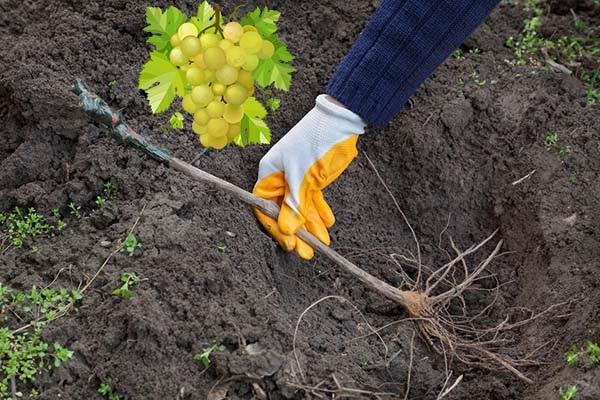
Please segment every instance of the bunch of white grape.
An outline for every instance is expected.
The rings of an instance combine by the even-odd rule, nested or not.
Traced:
[[[254,26],[249,25],[243,26],[237,22],[230,22],[222,27],[222,36],[218,33],[200,33],[193,23],[183,23],[171,38],[172,49],[170,53],[170,61],[185,72],[186,79],[192,88],[191,92],[183,97],[182,106],[186,112],[193,114],[193,130],[198,136],[201,144],[206,147],[221,149],[236,138],[241,133],[240,122],[244,115],[242,105],[254,91],[254,80],[252,73],[258,66],[259,60],[271,58],[275,49],[271,42],[263,39]]]

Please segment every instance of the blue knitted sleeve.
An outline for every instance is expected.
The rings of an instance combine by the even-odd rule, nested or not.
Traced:
[[[382,0],[380,5],[348,54],[339,66],[328,86],[327,93],[340,101],[348,108],[360,116],[370,125],[377,127],[383,126],[395,116],[419,86],[483,21],[501,0]]]

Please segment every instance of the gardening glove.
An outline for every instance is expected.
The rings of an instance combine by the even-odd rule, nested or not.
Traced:
[[[322,191],[340,175],[357,155],[356,143],[360,134],[364,133],[365,124],[359,116],[344,107],[330,96],[322,95],[317,97],[315,107],[302,119],[277,143],[273,146],[261,160],[259,166],[258,180],[254,188],[254,194],[262,198],[275,201],[281,208],[277,221],[269,217],[257,209],[253,209],[255,214],[268,233],[287,251],[295,251],[301,257],[308,260],[314,256],[314,250],[294,234],[303,227],[327,245],[331,243],[328,230],[335,222],[334,214],[324,198]]]

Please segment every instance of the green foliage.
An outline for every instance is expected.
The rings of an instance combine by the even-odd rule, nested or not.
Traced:
[[[264,120],[267,114],[266,109],[254,97],[250,97],[242,106],[245,114],[241,121],[241,134],[235,139],[235,143],[242,147],[249,143],[266,144],[270,143],[271,137],[271,132]]]
[[[24,243],[26,239],[30,239],[41,234],[49,232],[52,226],[48,224],[44,217],[37,212],[34,208],[24,209],[18,207],[8,214],[2,213],[0,216],[0,224],[5,226],[8,237],[13,245],[16,247],[21,247]]]
[[[142,247],[142,245],[137,239],[133,233],[129,233],[124,242],[123,243],[123,247],[122,251],[127,251],[127,252],[130,257],[134,254],[135,250]]]
[[[118,191],[117,187],[110,181],[108,181],[104,183],[103,187],[103,191],[104,195],[108,198],[114,198],[116,195]]]
[[[183,114],[179,112],[176,112],[170,117],[169,122],[170,126],[174,129],[178,130],[183,129],[184,125],[184,118]]]
[[[213,7],[205,0],[200,5],[198,8],[197,15],[191,18],[191,21],[198,29],[201,32],[213,25],[215,12]]]
[[[146,7],[146,21],[147,25],[143,30],[151,34],[147,41],[154,46],[157,52],[167,55],[171,48],[170,41],[171,36],[176,32],[179,26],[187,20],[187,16],[175,7],[171,6],[163,13],[161,9],[157,7]]]
[[[594,29],[587,26],[584,21],[574,14],[574,20],[575,28],[582,34],[569,36],[565,35],[548,38],[543,37],[540,33],[544,11],[541,7],[542,2],[535,0],[528,0],[525,5],[525,10],[531,14],[530,18],[524,20],[522,31],[518,37],[509,37],[506,42],[507,46],[513,49],[517,65],[534,65],[541,66],[546,64],[546,58],[573,69],[574,75],[583,81],[589,83],[586,95],[588,101],[591,105],[600,103],[600,92],[595,88],[594,81],[590,81],[593,71],[587,69],[589,65],[597,65],[600,60],[600,39]],[[600,68],[596,67],[596,73]]]
[[[97,196],[95,202],[95,203],[99,208],[103,207],[107,199],[102,196]]]
[[[143,67],[139,77],[138,87],[146,91],[149,104],[153,113],[159,113],[168,109],[177,95],[183,97],[186,93],[185,82],[185,78],[182,71],[169,61],[168,57],[164,54],[156,51],[151,53],[151,59]]]
[[[209,368],[211,364],[211,358],[210,360],[211,355],[215,350],[222,352],[225,350],[225,346],[219,343],[215,343],[213,346],[203,349],[202,352],[196,353],[193,358],[197,361],[201,362],[205,368]]]
[[[544,139],[544,142],[547,148],[550,148],[558,143],[559,139],[559,138],[558,134],[554,133],[550,133],[546,135]]]
[[[571,385],[573,386],[570,386],[565,389],[561,388],[560,391],[560,395],[559,399],[562,400],[572,400],[576,399],[578,393],[578,389],[576,385]]]
[[[9,384],[12,376],[18,382],[27,384],[34,381],[39,374],[61,365],[73,356],[73,352],[58,343],[49,344],[42,340],[43,328],[49,323],[65,312],[77,301],[81,299],[80,292],[63,289],[56,290],[49,288],[39,289],[34,287],[29,291],[14,291],[0,283],[0,335],[0,399],[10,398]],[[23,324],[20,329],[13,330],[8,327],[17,324]]]
[[[108,400],[123,400],[123,398],[121,395],[114,393],[112,388],[110,384],[108,383],[102,383],[99,387],[97,391],[101,394]]]
[[[272,111],[276,111],[280,108],[281,104],[281,100],[277,98],[268,98],[266,102],[268,106]]]
[[[131,289],[141,281],[140,277],[135,273],[123,273],[120,277],[121,286],[118,288],[112,291],[112,294],[126,298],[130,298],[133,297],[133,292]]]
[[[568,365],[573,367],[577,366],[579,358],[579,352],[577,346],[573,344],[568,351],[564,353],[565,361],[566,361]]]
[[[81,207],[75,203],[71,201],[67,206],[69,210],[71,215],[78,217],[76,218],[81,218],[81,212],[80,214]]]
[[[600,364],[600,345],[591,341],[590,340],[587,344],[586,351],[589,358],[593,365],[594,364]]]

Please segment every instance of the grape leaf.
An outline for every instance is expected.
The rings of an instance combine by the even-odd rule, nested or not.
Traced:
[[[147,42],[153,45],[157,51],[167,54],[171,50],[170,38],[177,30],[180,25],[187,20],[187,16],[177,8],[173,6],[171,6],[163,13],[161,9],[157,7],[146,7],[146,19],[147,25],[143,30],[152,34],[152,36],[147,39]]]
[[[148,100],[153,113],[159,113],[168,109],[177,94],[182,97],[185,95],[185,80],[182,72],[173,64],[169,60],[165,55],[158,52],[152,52],[150,61],[145,64],[140,73],[138,87],[146,91]]]
[[[254,25],[263,38],[267,38],[274,34],[277,30],[277,23],[281,15],[278,11],[269,9],[268,7],[264,7],[262,10],[258,7],[244,16],[241,20],[242,25]]]
[[[267,112],[260,102],[253,97],[249,97],[242,105],[244,112],[244,116],[241,121],[241,133],[234,141],[238,146],[243,147],[249,144],[269,144],[271,140],[271,133],[270,129],[266,124],[264,120],[267,114]]]
[[[213,19],[215,12],[212,6],[205,0],[200,5],[198,8],[197,16],[191,18],[191,22],[197,27],[199,31],[203,31],[206,28],[213,24]]]
[[[169,119],[169,123],[173,129],[183,129],[184,125],[184,119],[183,115],[179,112],[175,112]]]
[[[258,84],[262,87],[270,86],[268,85],[272,84],[278,89],[288,91],[291,83],[291,73],[295,71],[295,68],[285,63],[280,62],[275,59],[267,59],[262,61],[254,72],[253,75],[257,84]]]

